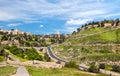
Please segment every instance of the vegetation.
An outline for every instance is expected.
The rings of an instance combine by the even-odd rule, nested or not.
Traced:
[[[26,58],[30,60],[43,60],[42,56],[38,54],[34,48],[30,48],[32,49],[26,49],[25,51],[25,55],[26,53],[25,58]]]
[[[78,66],[75,61],[71,61],[69,62],[65,65],[65,66],[69,68],[78,68]]]
[[[8,56],[9,54],[3,49],[1,49],[0,52],[0,62],[4,61]]]
[[[16,47],[18,46],[6,46],[5,49],[9,50],[11,53],[15,55],[24,59],[33,60],[43,60],[42,56],[40,55],[39,54],[34,48],[28,49],[24,49],[26,50],[19,48]]]
[[[30,75],[35,76],[94,76],[94,75],[84,72],[77,70],[78,69],[69,68],[55,69],[51,69],[39,68],[31,67],[27,67],[28,71],[30,74]],[[104,75],[98,74],[97,76],[106,76]]]
[[[99,69],[105,69],[105,63],[101,63],[100,65],[99,63]]]
[[[51,60],[51,59],[47,53],[44,54],[44,59],[48,62],[52,61]]]
[[[16,73],[17,68],[16,67],[8,66],[3,66],[5,67],[0,67],[0,76],[8,76]]]
[[[0,56],[0,62],[4,61],[4,57],[2,56]]]
[[[87,56],[87,59],[92,60],[92,59],[96,61],[103,61],[107,60],[115,62],[115,61],[119,61],[120,59],[120,55],[118,54],[104,54],[100,55],[102,54],[94,55],[95,54]]]
[[[120,22],[119,19],[115,19],[117,20],[107,20],[96,22],[92,22],[84,25],[80,28],[78,28],[76,32],[74,31],[72,35],[68,38],[61,44],[60,44],[57,46],[52,47],[52,48],[55,52],[57,49],[57,56],[61,57],[61,58],[69,60],[74,59],[74,61],[78,62],[78,63],[86,61],[97,61],[102,62],[108,60],[106,61],[111,61],[115,62],[120,61],[120,48],[119,50],[120,44],[119,46],[120,42],[120,27],[119,29],[120,25],[118,23]]]
[[[99,72],[99,68],[94,64],[96,63],[91,63],[90,67],[88,71],[90,72],[97,73]]]
[[[112,67],[112,71],[119,72],[120,72],[120,66],[118,65],[113,65]]]

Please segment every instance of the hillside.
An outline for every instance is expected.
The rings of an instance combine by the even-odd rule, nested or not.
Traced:
[[[106,60],[109,61],[118,62],[120,59],[120,54],[119,56],[120,50],[120,22],[117,18],[117,20],[106,20],[99,22],[94,22],[87,24],[86,24],[80,28],[77,29],[77,32],[74,31],[72,35],[72,36],[65,40],[62,44],[58,44],[58,45],[52,47],[55,52],[55,54],[59,56],[64,59],[69,60],[73,60],[78,62],[81,63],[81,61],[84,62],[94,61],[105,62]]]

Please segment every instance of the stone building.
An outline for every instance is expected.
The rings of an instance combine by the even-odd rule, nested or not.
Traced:
[[[112,24],[110,23],[104,23],[104,27],[106,28],[107,27],[112,27]]]

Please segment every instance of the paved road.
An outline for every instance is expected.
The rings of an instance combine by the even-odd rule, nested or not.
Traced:
[[[50,47],[49,46],[47,51],[49,55],[49,56],[57,60],[58,61],[65,63],[65,64],[69,62],[64,60],[63,60],[55,55],[52,51]]]
[[[24,66],[19,66],[19,68],[18,68],[16,73],[15,76],[30,76],[28,72]]]

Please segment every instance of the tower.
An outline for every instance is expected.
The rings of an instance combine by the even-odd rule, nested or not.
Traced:
[[[55,34],[58,35],[56,36],[60,38],[60,31],[58,29]]]

